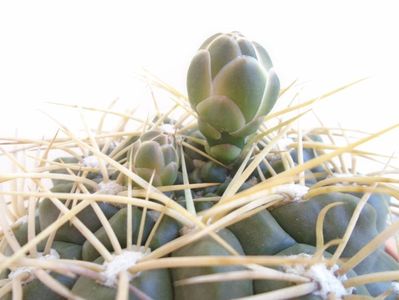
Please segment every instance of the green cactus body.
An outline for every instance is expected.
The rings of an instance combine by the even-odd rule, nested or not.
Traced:
[[[343,201],[345,205],[334,207],[327,213],[324,224],[324,236],[326,241],[342,236],[357,204],[360,199],[352,195],[341,193],[333,193],[315,197],[306,201],[290,203],[273,209],[270,213],[264,210],[217,233],[241,254],[252,255],[291,255],[314,252],[315,238],[315,223],[322,208],[333,202]],[[205,299],[226,299],[262,293],[290,286],[289,282],[265,280],[249,280],[220,282],[173,287],[169,271],[165,269],[144,272],[131,280],[131,284],[155,299]],[[344,252],[344,257],[349,257],[354,254],[378,233],[377,229],[375,208],[367,203]],[[55,278],[72,289],[74,293],[87,299],[114,299],[116,292],[115,288],[105,286],[89,278],[80,277],[76,282],[55,274]],[[352,271],[348,272],[348,277],[379,271],[397,270],[399,265],[388,255],[380,249],[367,258]],[[206,237],[174,252],[172,257],[204,255],[229,255],[226,251],[210,237]],[[170,217],[164,216],[150,244],[150,249],[155,249],[179,236],[180,225]],[[202,275],[239,270],[243,267],[199,267],[197,268],[179,268],[171,270],[174,281]],[[82,247],[83,260],[93,261],[99,255],[89,242],[85,242],[83,246],[57,241],[53,243],[60,249],[60,254],[64,257],[73,252],[75,257],[79,255]],[[126,208],[122,208],[108,219],[122,247],[126,247]],[[391,282],[382,282],[358,287],[355,294],[364,295],[377,295],[390,287]],[[36,279],[23,287],[27,296],[36,297],[48,289]],[[134,207],[132,213],[133,240],[137,239],[137,234],[142,216],[141,210]],[[143,238],[143,244],[158,217],[158,213],[147,215]],[[109,250],[113,250],[103,227],[94,232],[96,236]],[[26,242],[27,227],[23,223],[16,231],[16,235],[21,242]],[[321,299],[318,295],[311,294],[298,298],[308,300]],[[130,291],[129,299],[137,299],[137,295]],[[326,253],[326,257],[331,255]]]
[[[389,255],[382,249],[378,249],[366,258],[358,265],[354,269],[355,272],[360,275],[368,274],[376,272],[395,271],[399,270],[399,265],[397,261]],[[371,295],[375,296],[379,295],[392,287],[392,282],[379,282],[377,283],[367,284],[366,286]],[[385,299],[398,299],[393,296]]]
[[[217,183],[221,183],[225,182],[228,175],[228,170],[224,167],[217,165],[213,162],[206,162],[201,168],[200,175],[203,182]]]
[[[196,168],[191,172],[189,177],[191,181],[192,182],[203,183],[201,182],[212,183],[219,183],[223,184],[227,179],[229,176],[229,170],[222,166],[218,165],[213,162],[209,161]],[[211,189],[217,188],[215,187],[211,187]]]
[[[317,153],[315,149],[311,148],[303,148],[302,150],[303,154],[303,158],[304,162],[306,162],[313,159],[317,157]],[[311,172],[314,173],[318,174],[317,179],[321,179],[326,177],[326,172],[324,168],[320,165],[310,169]],[[289,152],[292,158],[295,163],[298,163],[298,153],[296,147]],[[316,135],[312,135],[308,137],[312,140],[312,141],[321,143],[324,141],[323,140],[320,136]]]
[[[326,178],[328,174],[327,173],[323,167],[320,165],[305,171],[305,175],[307,179],[306,184],[307,186],[311,186],[320,181]],[[312,149],[305,148],[304,150],[303,148],[303,162],[307,162],[317,157],[314,155],[314,150]],[[296,149],[295,149],[290,152],[290,156],[291,156],[295,164],[298,164],[298,154]]]
[[[22,245],[26,244],[28,241],[28,226],[29,226],[28,222],[22,222],[18,227],[13,230],[15,236],[19,244]],[[39,217],[37,214],[35,217],[35,233],[36,233],[40,232],[40,228]]]
[[[189,148],[185,148],[184,154],[186,155],[186,163],[187,167],[188,167],[187,163],[191,164],[193,160],[203,160],[204,156],[193,150]],[[187,136],[204,142],[205,138],[201,132],[197,129],[193,130],[190,130],[185,133],[185,136]],[[187,138],[186,142],[190,145],[199,150],[200,151],[205,152],[206,149],[203,145],[196,142],[193,139]]]
[[[349,194],[339,193],[330,193],[314,197],[314,198],[301,202],[296,202],[275,208],[271,212],[276,220],[284,230],[294,238],[297,242],[312,245],[316,245],[316,235],[315,231],[317,218],[322,208],[331,203],[343,201],[345,204],[332,208],[326,215],[323,227],[323,231],[325,242],[338,238],[343,236],[358,202],[359,198]],[[361,213],[354,229],[342,255],[344,257],[350,257],[354,255],[372,239],[378,234],[376,221],[377,217],[376,211],[370,204],[366,204]],[[379,249],[364,260],[354,269],[358,275],[374,272],[398,270],[399,265],[381,249]],[[390,283],[383,282],[375,284],[371,284],[367,286],[371,294],[375,296],[384,291],[389,287]],[[327,250],[333,253],[336,247],[332,247]]]
[[[270,165],[276,174],[280,173],[286,170],[283,161],[280,159],[272,159],[268,161]],[[261,162],[259,165],[260,169],[262,172],[265,178],[269,178],[273,176],[272,172],[268,169],[264,162]],[[254,176],[258,176],[258,172],[256,169],[253,173]]]
[[[42,283],[39,279],[33,279],[23,285],[23,290],[24,300],[61,300],[65,298],[61,296]],[[81,252],[82,246],[70,243],[54,241],[52,247],[59,255],[61,259],[81,260]],[[59,274],[55,272],[50,272],[50,275],[57,281],[62,284],[66,287],[70,289],[74,284],[76,282],[76,278],[72,278],[64,275]],[[10,293],[5,296],[4,300],[11,300],[12,298]],[[41,247],[37,250],[43,251],[43,247]]]
[[[283,159],[273,159],[269,161],[270,166],[271,166],[276,174],[280,173],[285,171],[286,169],[282,160]],[[306,170],[304,173],[305,177],[305,185],[310,187],[311,186],[318,182],[317,178],[314,173],[310,170]],[[273,177],[273,175],[271,171],[266,167],[265,163],[261,162],[259,166],[261,171],[263,175],[266,179],[269,178]],[[258,170],[255,170],[252,175],[259,179],[260,179],[260,177],[258,173]]]
[[[142,272],[132,279],[131,278],[130,284],[152,299],[157,300],[173,300],[173,292],[171,280],[171,277],[167,269],[161,269],[159,270],[154,270]],[[92,279],[84,277],[80,277],[73,286],[72,291],[75,294],[87,300],[108,300],[115,299],[118,291],[113,287],[109,287],[101,284]],[[129,300],[136,300],[143,299],[133,291],[129,291]],[[102,263],[104,259],[99,258],[94,261],[97,263]]]
[[[80,161],[76,158],[74,157],[60,157],[56,159],[53,161],[57,163],[68,164],[78,164],[79,162]],[[62,168],[58,169],[50,171],[51,173],[58,174],[69,174],[66,169]],[[54,186],[56,185],[70,183],[69,181],[57,179],[52,179]]]
[[[209,145],[207,151],[217,159],[225,163],[229,163],[235,160],[240,154],[244,146],[246,137],[257,130],[264,116],[271,110],[277,99],[279,91],[279,81],[274,71],[270,58],[265,49],[258,44],[250,41],[240,34],[235,32],[228,34],[217,34],[208,39],[200,48],[198,52],[194,57],[189,68],[187,78],[187,89],[191,106],[198,113],[198,127],[207,140]]]
[[[284,231],[267,210],[264,210],[252,216],[230,226],[229,228],[239,240],[246,255],[272,255],[296,243],[295,240]]]
[[[239,280],[241,281],[217,282],[207,283],[175,287],[175,300],[220,299],[230,299],[252,295],[252,280]],[[171,255],[175,257],[213,255],[225,256],[229,253],[210,237],[205,237],[178,250]],[[225,272],[242,270],[242,267],[234,266],[225,266],[221,267],[213,266],[208,267],[184,268],[177,268],[172,270],[173,281],[176,281],[196,276],[203,275]],[[241,246],[238,240],[229,230],[225,229],[218,232],[219,236],[227,242],[237,251],[241,254],[244,254]]]
[[[113,231],[115,234],[122,248],[126,248],[127,238],[127,208],[122,208],[108,220]],[[133,207],[132,210],[132,241],[136,242],[138,237],[142,215],[142,211],[138,207]],[[83,245],[82,255],[83,259],[88,261],[92,261],[98,258],[99,254],[94,247],[89,241],[85,241]],[[112,250],[112,245],[103,226],[95,232],[95,235],[108,250]],[[151,218],[146,218],[143,233],[143,241],[145,241],[147,237],[154,222]]]
[[[168,216],[163,216],[163,217],[158,226],[156,231],[151,240],[149,246],[152,251],[172,240],[178,237],[181,226],[173,219]],[[122,248],[126,248],[127,236],[127,208],[122,208],[114,215],[109,219],[110,225],[118,240]],[[132,210],[132,241],[136,244],[141,224],[142,212],[139,208],[133,207]],[[145,243],[158,217],[158,213],[152,212],[148,212],[145,221],[143,230],[142,243],[143,245]],[[99,254],[90,242],[86,241],[83,245],[82,255],[84,260],[92,261],[98,258]],[[110,241],[104,228],[102,227],[95,232],[95,236],[99,239],[108,250],[112,250],[112,246]]]
[[[214,202],[212,201],[197,201],[194,203],[195,205],[196,212],[200,212],[206,210],[210,208],[214,205]],[[214,194],[209,194],[207,195],[208,197],[213,196],[211,197],[217,196]]]
[[[150,242],[149,246],[152,251],[171,241],[178,237],[181,227],[179,223],[170,217],[166,215],[164,215],[161,220],[157,229]],[[149,211],[148,217],[153,219],[154,223],[158,218],[158,216],[154,217]]]
[[[38,300],[36,299],[45,300],[64,300],[65,298],[53,291],[42,283],[39,279],[35,279],[28,283],[23,286],[23,290],[24,300]],[[76,280],[72,278],[55,273],[50,273],[53,278],[66,287],[71,289]],[[13,300],[10,293],[5,296],[4,300]]]
[[[386,228],[389,211],[389,208],[390,196],[385,194],[377,193],[372,193],[368,199],[367,203],[372,206],[375,210],[377,215],[376,226],[378,232],[382,231]],[[364,195],[360,193],[353,193],[354,196],[361,198]]]
[[[263,293],[288,287],[294,285],[291,283],[286,281],[272,280],[254,280],[254,289],[256,294]],[[299,255],[303,254],[312,255],[316,252],[316,248],[310,245],[297,243],[275,254],[278,256],[286,256]],[[318,295],[311,294],[296,298],[296,299],[309,300],[322,300],[323,298]],[[363,286],[358,286],[353,294],[360,295],[369,296],[368,290]],[[356,275],[355,271],[350,271],[347,275],[348,278],[355,277]],[[328,258],[332,256],[329,252],[324,252],[323,257]],[[275,269],[281,270],[282,272],[283,268],[279,267]]]
[[[78,159],[74,157],[60,157],[56,159],[55,158],[54,162],[65,164],[78,164],[80,163],[79,159]],[[90,172],[87,174],[87,178],[96,181],[101,181],[101,174],[97,171],[92,171],[94,172]],[[66,168],[61,167],[58,169],[50,171],[50,173],[59,174],[65,174],[70,175],[70,174]],[[52,179],[53,185],[56,186],[62,184],[69,184],[72,182],[70,181],[59,179]],[[72,171],[72,174],[76,175],[79,173],[76,171]]]
[[[60,214],[60,210],[56,207],[50,199],[45,199],[39,203],[39,213],[40,227],[43,229],[51,225],[55,221],[56,221]],[[83,244],[85,240],[84,236],[80,232],[74,225],[69,222],[58,228],[55,239],[61,241],[69,242],[79,244]],[[93,233],[101,227],[101,223],[96,214],[91,206],[88,206],[76,215]],[[109,218],[116,213],[119,209],[116,207],[106,203],[97,203],[107,218]],[[56,192],[67,193],[71,191],[72,184],[62,184],[56,186],[51,189],[52,192]]]
[[[321,195],[305,201],[295,202],[275,208],[270,212],[282,228],[294,238],[297,242],[312,245],[316,245],[316,233],[315,231],[317,218],[322,208],[330,204],[341,201],[345,204],[330,209],[325,218],[324,222],[323,231],[325,242],[342,237],[359,200],[359,198],[348,194],[340,193],[330,193]],[[344,252],[344,256],[352,256],[373,238],[377,235],[376,224],[376,214],[374,208],[366,204],[361,213],[350,239]]]

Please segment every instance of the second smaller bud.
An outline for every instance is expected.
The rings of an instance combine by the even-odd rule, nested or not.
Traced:
[[[152,184],[155,186],[160,186],[173,185],[175,182],[178,174],[179,160],[175,145],[175,141],[174,137],[159,130],[152,130],[142,135],[138,141],[137,140],[132,149],[133,153],[132,170],[143,179],[149,182],[153,173],[155,172]]]

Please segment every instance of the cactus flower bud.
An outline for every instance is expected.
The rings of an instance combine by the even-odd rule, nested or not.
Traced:
[[[179,161],[177,152],[174,143],[174,137],[157,130],[152,130],[142,135],[138,141],[135,144],[133,148],[134,153],[133,156],[133,163],[132,167],[134,172],[147,181],[150,181],[153,172],[155,171],[153,182],[153,186],[162,186],[175,184],[178,172]]]
[[[279,80],[273,69],[272,61],[264,48],[255,42],[250,41],[237,32],[226,34],[217,34],[207,39],[192,60],[187,74],[187,87],[190,104],[198,115],[198,126],[201,132],[206,138],[209,145],[207,150],[209,154],[224,163],[229,163],[237,159],[246,143],[247,137],[258,129],[264,117],[273,107],[277,99],[280,87]]]

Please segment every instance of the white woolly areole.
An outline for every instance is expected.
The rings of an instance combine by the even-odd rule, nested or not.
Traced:
[[[335,295],[338,298],[342,298],[343,296],[352,294],[354,288],[345,289],[345,288],[342,282],[348,279],[346,275],[335,277],[335,271],[339,269],[338,265],[334,265],[331,269],[328,269],[324,263],[319,263],[308,267],[300,264],[288,267],[285,267],[285,272],[299,275],[304,276],[310,279],[318,284],[319,288],[317,291],[313,292],[313,294],[322,297],[323,299],[327,299],[330,293]],[[296,255],[290,257],[312,257],[305,253]]]
[[[22,216],[16,220],[15,224],[24,224],[28,222],[28,215],[23,215],[25,216]]]
[[[127,270],[136,264],[138,260],[139,260],[150,252],[149,248],[146,252],[142,251],[144,247],[140,247],[135,250],[127,250],[123,251],[120,255],[114,255],[112,261],[103,263],[104,271],[100,274],[104,276],[105,280],[103,281],[103,285],[110,287],[114,287],[117,282],[117,278],[120,273]],[[130,275],[129,280],[134,277]]]
[[[97,193],[102,194],[112,195],[116,195],[121,192],[125,189],[122,185],[119,184],[115,181],[110,181],[106,182],[100,182],[98,185],[99,189],[98,189]]]
[[[87,156],[82,159],[82,162],[85,167],[96,168],[100,167],[99,166],[99,161],[97,157],[93,155],[89,156]]]
[[[277,161],[281,160],[281,152],[290,152],[295,148],[288,148],[288,146],[294,142],[292,138],[291,138],[285,137],[287,138],[282,138],[277,141],[273,146],[271,150],[273,152],[269,152],[266,156],[270,163],[272,164]]]
[[[28,275],[27,278],[26,282],[27,282],[33,279],[32,272],[38,268],[34,267],[23,266],[15,269],[10,272],[8,276],[9,279],[13,279],[21,275],[21,274],[25,274]],[[61,257],[55,249],[50,249],[50,253],[46,255],[43,255],[43,252],[39,252],[38,255],[37,259],[40,260],[50,261],[51,260],[57,260]]]
[[[155,222],[157,221],[161,214],[160,212],[156,211],[148,211],[147,213],[151,219]]]
[[[174,134],[175,132],[175,127],[173,125],[169,124],[162,124],[161,126],[161,130],[166,133],[169,134]]]
[[[330,177],[344,178],[349,177],[354,177],[355,175],[351,173],[333,173],[334,174]]]
[[[272,190],[274,193],[281,194],[289,198],[293,201],[297,201],[302,200],[304,195],[308,192],[309,188],[307,186],[299,184],[285,184],[276,187]]]
[[[394,294],[399,295],[399,282],[392,282],[391,284],[392,290]]]
[[[281,138],[274,144],[273,149],[273,150],[278,151],[290,151],[294,149],[292,148],[287,147],[294,142],[292,138],[286,137],[285,138]]]

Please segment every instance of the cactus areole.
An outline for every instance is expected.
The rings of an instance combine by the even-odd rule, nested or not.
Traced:
[[[278,77],[274,71],[272,61],[264,48],[257,43],[249,40],[239,33],[234,32],[226,34],[216,34],[206,40],[201,46],[192,60],[188,70],[187,81],[188,98],[191,106],[198,114],[198,126],[201,132],[206,138],[208,143],[207,152],[216,159],[224,163],[231,163],[240,156],[248,136],[256,132],[264,117],[273,107],[278,97],[280,86]]]

